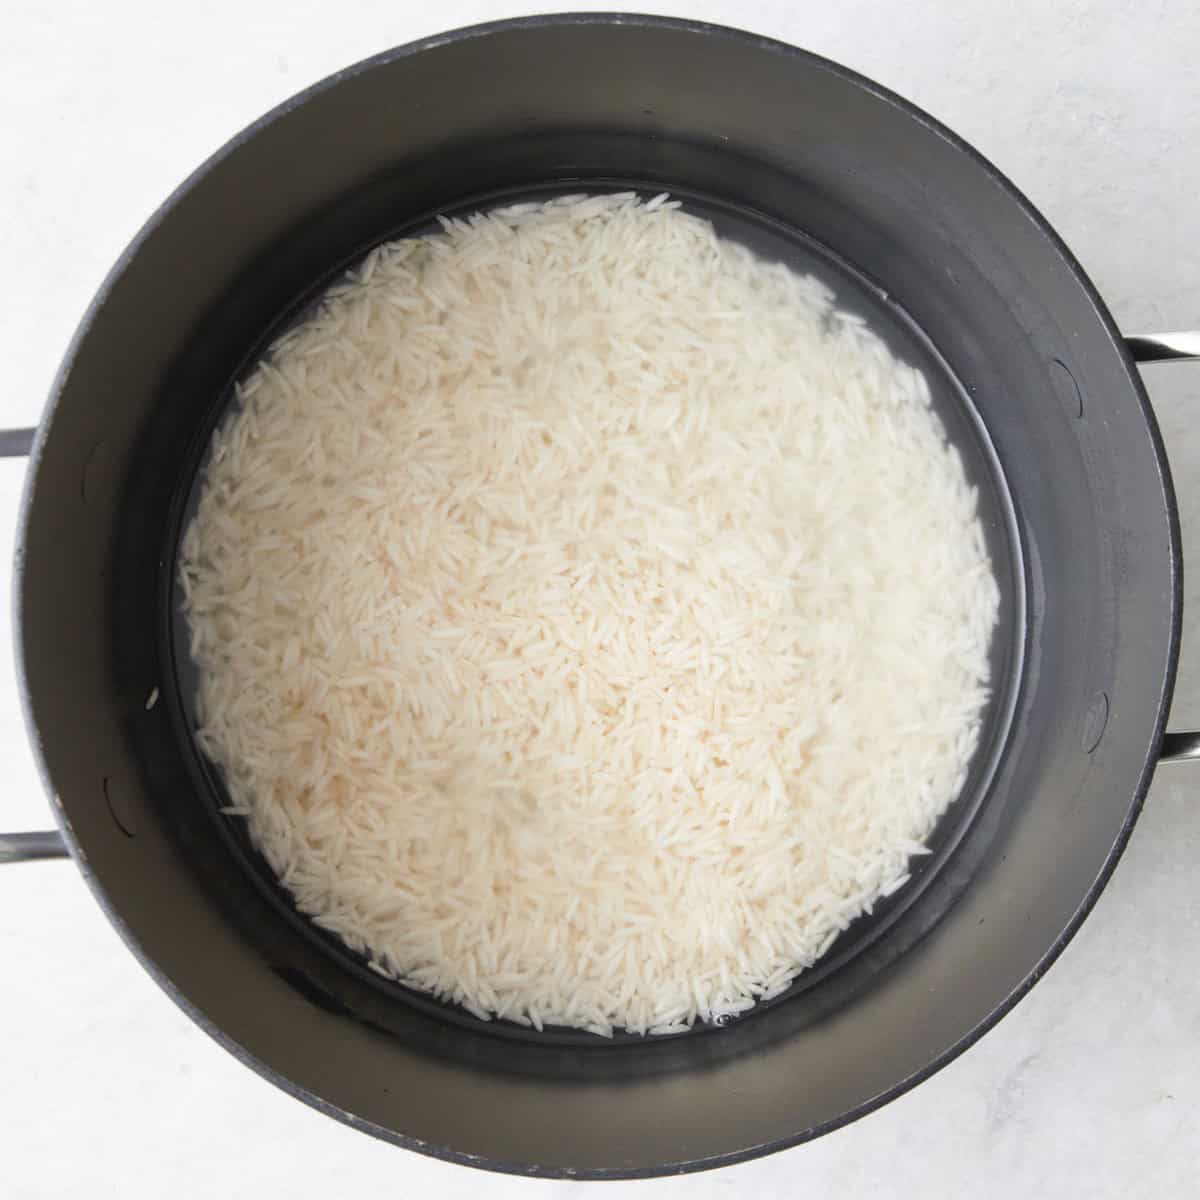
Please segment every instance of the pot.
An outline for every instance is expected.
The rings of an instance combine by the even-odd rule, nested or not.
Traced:
[[[151,219],[107,278],[69,348],[33,444],[17,556],[20,678],[28,724],[61,832],[0,838],[0,861],[70,853],[124,940],[175,1001],[246,1064],[318,1109],[393,1143],[464,1163],[534,1175],[605,1178],[666,1174],[735,1162],[809,1139],[867,1113],[942,1067],[1006,1013],[1052,963],[1093,905],[1125,845],[1159,758],[1197,756],[1198,735],[1163,736],[1179,648],[1182,573],[1177,512],[1165,456],[1134,360],[1200,357],[1197,334],[1123,339],[1092,285],[1048,224],[996,169],[929,116],[853,72],[785,45],[729,29],[653,17],[567,14],[478,26],[396,49],[329,78],[250,126],[190,177]],[[321,287],[379,240],[421,229],[436,215],[555,192],[628,188],[671,192],[726,233],[824,277],[930,379],[936,406],[973,479],[1004,602],[993,652],[994,693],[972,773],[909,885],[852,928],[787,994],[730,1026],[659,1039],[529,1031],[476,1019],[383,979],[296,914],[236,824],[220,815],[220,785],[192,739],[189,668],[173,595],[175,551],[207,442],[236,378]],[[29,451],[29,430],[0,441],[5,454]]]

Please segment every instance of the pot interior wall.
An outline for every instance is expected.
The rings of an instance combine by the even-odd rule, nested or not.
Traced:
[[[992,170],[916,113],[836,67],[771,43],[695,25],[597,17],[514,23],[383,57],[292,103],[231,145],[152,221],[89,315],[64,368],[32,478],[20,592],[24,671],[41,755],[84,870],[133,946],[188,1009],[277,1081],[356,1124],[430,1152],[537,1173],[618,1175],[706,1165],[808,1137],[874,1105],[943,1061],[1044,967],[1110,867],[1143,795],[1173,671],[1179,605],[1173,503],[1145,399],[1090,288],[1037,219]],[[976,455],[994,555],[1009,586],[998,695],[995,773],[979,773],[970,813],[939,871],[873,942],[800,995],[711,1035],[614,1046],[524,1043],[460,1025],[369,984],[289,919],[221,835],[177,703],[145,707],[152,688],[171,690],[170,592],[173,539],[221,397],[278,320],[364,248],[428,216],[504,192],[619,179],[686,193],[759,225],[801,233],[887,293],[886,307],[917,329],[950,397],[944,413]]]

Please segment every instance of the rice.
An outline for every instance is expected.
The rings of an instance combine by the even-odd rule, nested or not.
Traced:
[[[250,374],[213,442],[197,512],[180,547],[180,592],[200,673],[198,741],[226,776],[231,807],[301,910],[384,974],[485,1018],[654,1034],[731,1018],[787,988],[858,916],[903,885],[934,824],[963,787],[988,693],[988,648],[999,602],[972,490],[932,408],[926,383],[819,282],[758,259],[668,198],[578,196],[441,222],[442,233],[378,246]]]

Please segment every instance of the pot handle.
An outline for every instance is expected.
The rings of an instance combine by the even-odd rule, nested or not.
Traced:
[[[1191,331],[1145,335],[1130,335],[1125,339],[1128,350],[1137,364],[1161,362],[1200,360],[1200,331]],[[1160,751],[1159,762],[1172,762],[1200,760],[1200,731],[1166,732]]]
[[[1130,335],[1125,338],[1126,345],[1134,361],[1139,364],[1200,359],[1200,330],[1159,334]],[[68,857],[69,852],[60,832],[54,831],[0,835],[0,864],[9,862]],[[1174,762],[1200,759],[1200,731],[1167,732],[1164,737],[1159,758],[1159,762]],[[0,457],[24,457],[30,453],[36,433],[35,427],[0,431]]]
[[[1126,336],[1125,341],[1133,360],[1139,364],[1168,361],[1184,361],[1200,359],[1200,331]]]
[[[0,864],[41,859],[69,857],[69,852],[61,834],[56,830],[41,832],[0,834]],[[22,429],[0,430],[0,457],[24,457],[30,454],[36,432],[32,427]]]

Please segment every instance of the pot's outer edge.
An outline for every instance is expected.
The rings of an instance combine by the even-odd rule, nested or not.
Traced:
[[[963,154],[1013,200],[1075,277],[1121,358],[1148,431],[1157,466],[1170,543],[1168,660],[1158,693],[1153,731],[1124,823],[1095,880],[1064,929],[1025,978],[985,1020],[926,1065],[872,1099],[833,1119],[791,1136],[733,1152],[646,1168],[577,1169],[497,1160],[422,1141],[366,1121],[299,1086],[251,1054],[191,1002],[143,949],[97,880],[53,787],[42,739],[32,712],[24,639],[19,631],[14,645],[20,702],[35,759],[65,842],[100,907],[135,957],[164,991],[205,1032],[243,1063],[284,1091],[326,1115],[390,1143],[462,1165],[524,1176],[571,1179],[628,1179],[667,1176],[737,1164],[806,1142],[869,1114],[924,1081],[959,1056],[1008,1014],[1055,962],[1093,908],[1125,849],[1150,787],[1166,727],[1177,672],[1182,625],[1183,569],[1179,512],[1163,440],[1142,379],[1110,312],[1087,274],[1062,239],[1018,187],[976,149],[936,119],[891,90],[827,58],[762,35],[706,22],[627,13],[568,13],[492,21],[434,35],[377,54],[335,72],[279,104],[236,134],[183,180],[146,221],[116,261],[83,314],[52,383],[33,447],[20,504],[14,566],[13,604],[17,630],[23,629],[22,603],[26,533],[36,496],[39,464],[52,431],[57,406],[78,349],[114,287],[148,239],[176,206],[213,168],[271,124],[348,79],[438,46],[525,28],[625,25],[670,30],[743,43],[762,51],[803,60],[840,77],[896,109]]]

